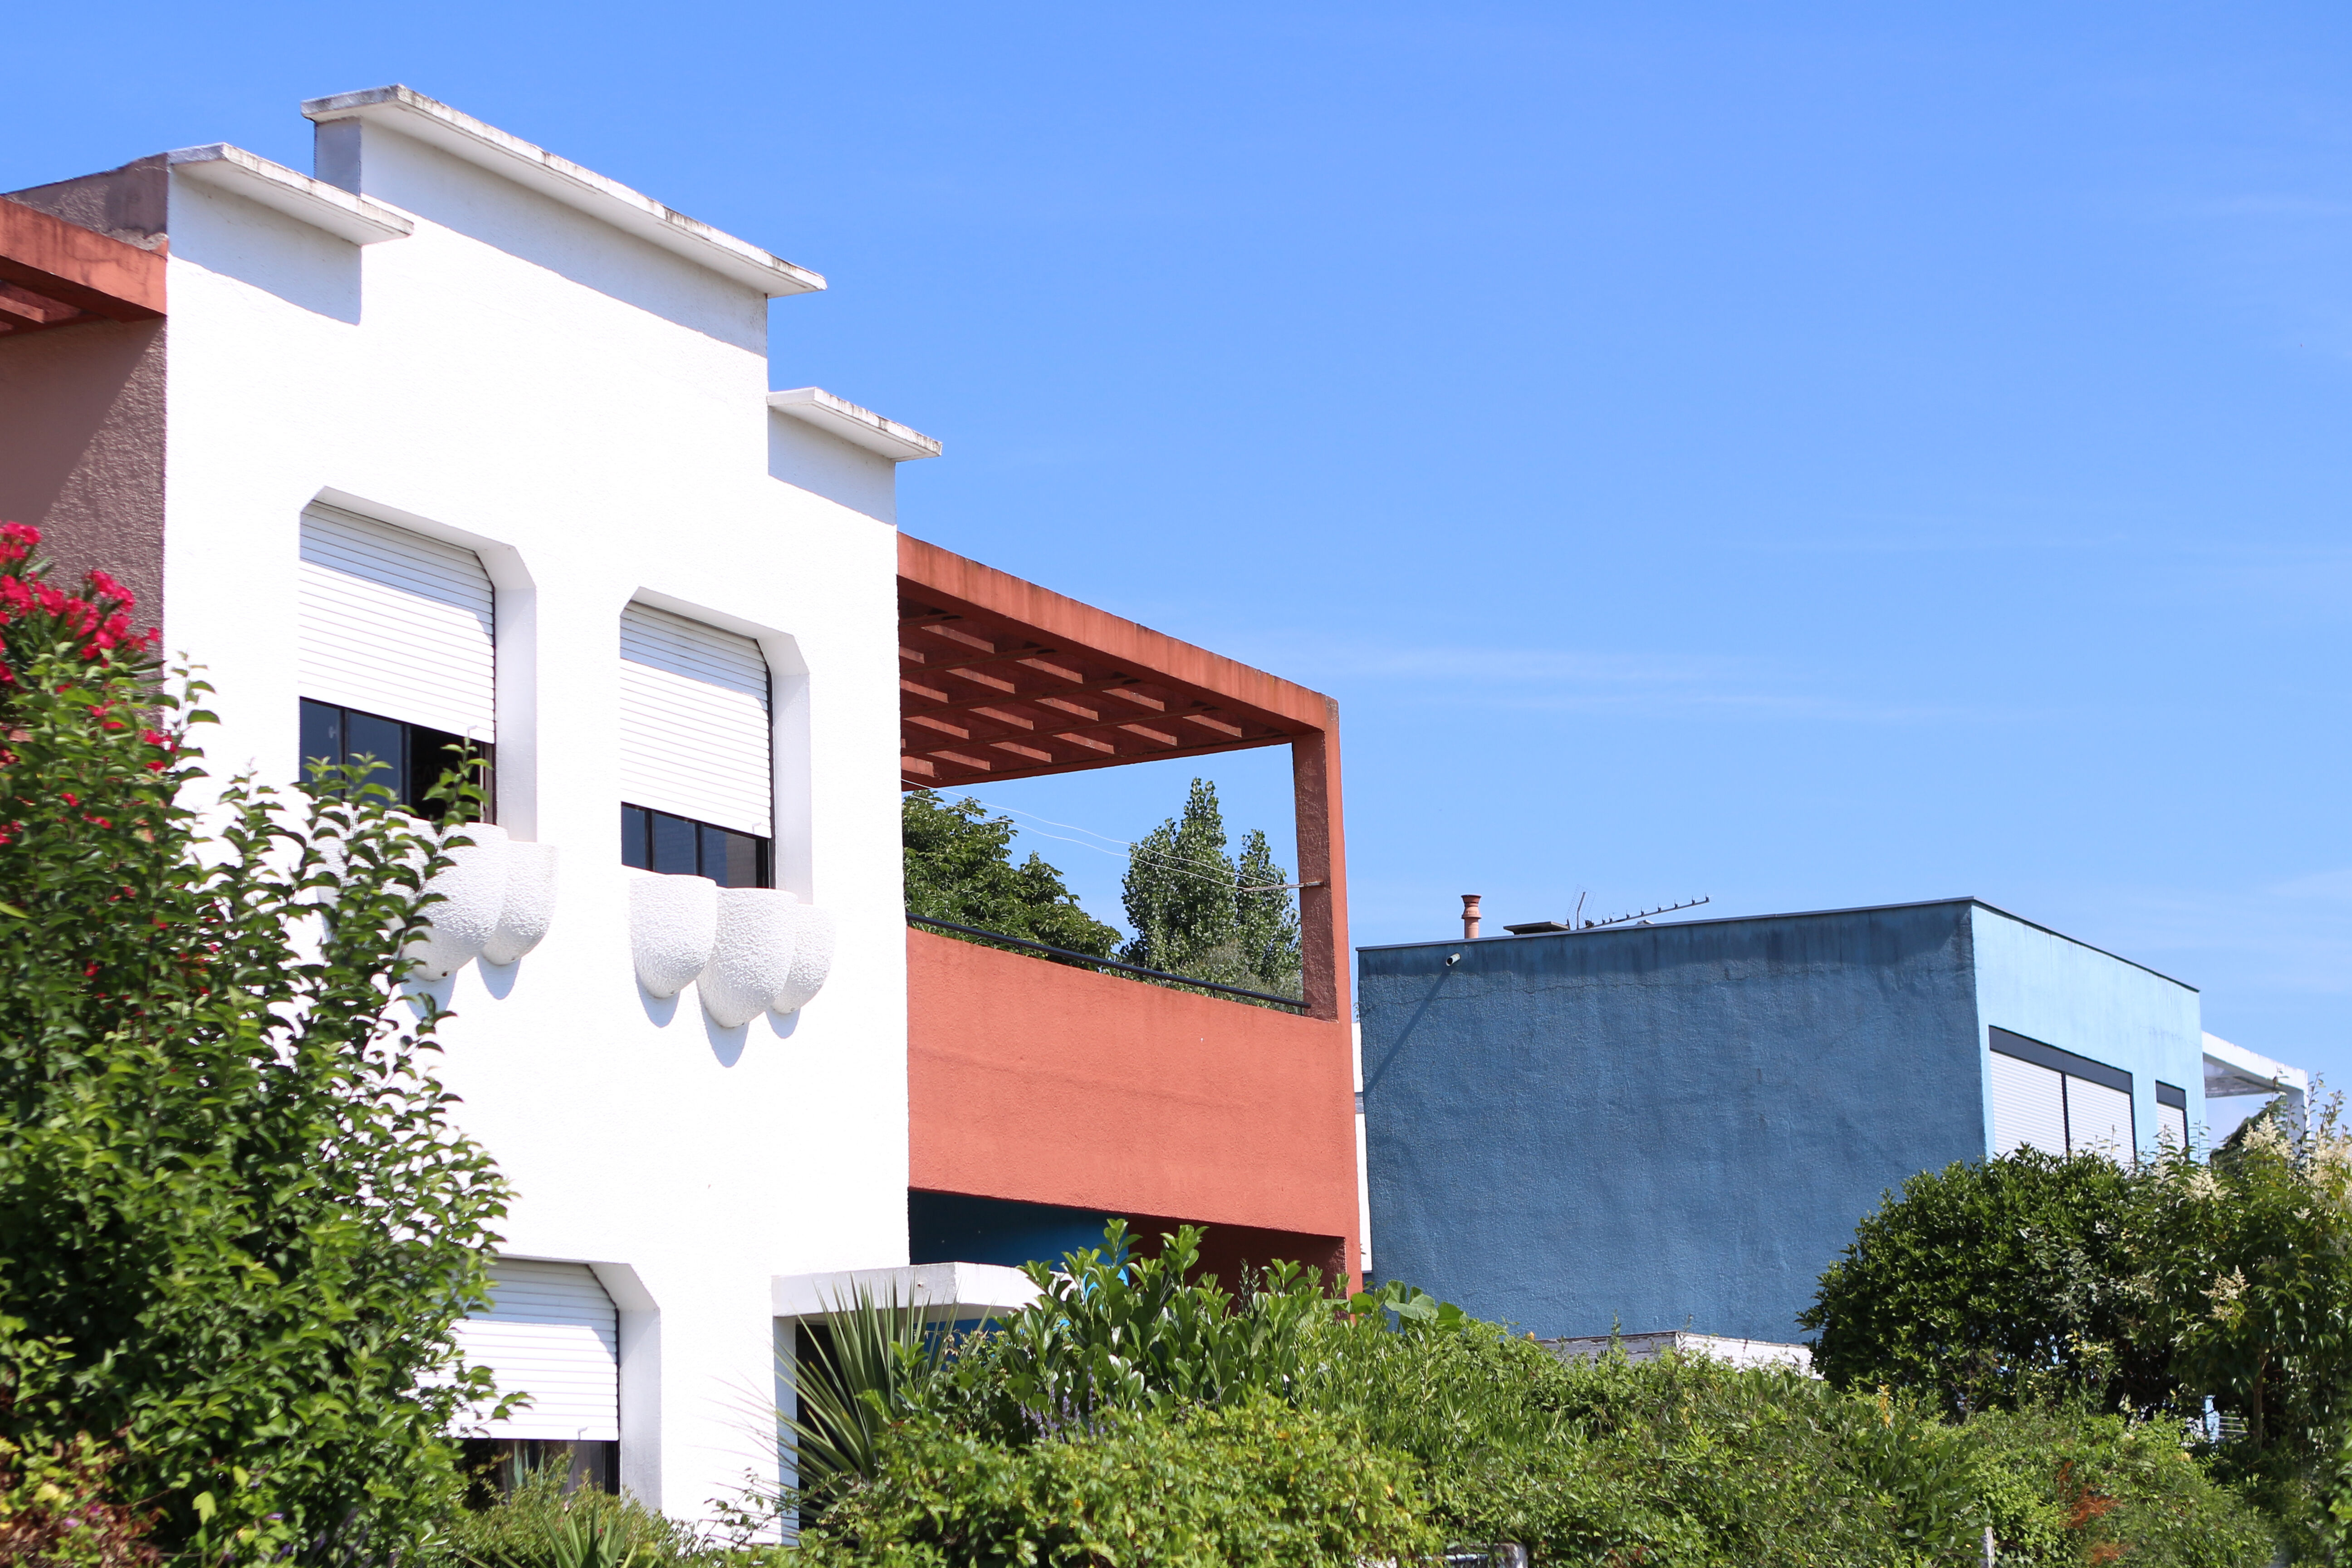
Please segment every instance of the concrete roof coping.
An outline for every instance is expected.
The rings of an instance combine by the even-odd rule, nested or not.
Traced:
[[[2255,1093],[2291,1089],[2308,1097],[2310,1086],[2309,1071],[2263,1057],[2208,1032],[2202,1035],[2202,1055],[2208,1063],[2223,1068],[2230,1079],[2244,1081],[2247,1087],[2232,1092]],[[2209,1072],[2209,1094],[2215,1092],[2210,1085],[2218,1075]]]
[[[950,1315],[972,1316],[982,1310],[995,1315],[1015,1310],[1036,1300],[1041,1293],[1020,1268],[964,1261],[772,1277],[772,1315],[792,1318],[825,1317],[854,1304],[861,1293],[880,1305],[972,1309]]]
[[[831,435],[894,461],[918,460],[941,455],[941,442],[822,389],[813,386],[769,393],[766,400],[768,407],[823,430]]]
[[[407,237],[414,231],[414,221],[400,212],[230,144],[216,143],[174,150],[165,155],[169,168],[240,196],[358,246]]]
[[[823,289],[824,278],[667,207],[620,184],[401,85],[394,85],[305,100],[300,111],[313,121],[372,121],[426,142],[607,223],[772,298]]]
[[[1490,942],[1546,941],[1564,937],[1590,937],[1649,929],[1756,922],[1764,921],[1822,918],[1962,905],[1975,907],[2128,965],[2195,994],[2199,988],[2125,956],[2117,954],[1971,896],[1963,896],[1874,906],[1860,906],[1818,910],[1781,911],[1746,916],[1724,916],[1657,923],[1627,923],[1569,931],[1536,932],[1469,940],[1455,938],[1362,946],[1356,950],[1360,952],[1450,946],[1484,945]]]

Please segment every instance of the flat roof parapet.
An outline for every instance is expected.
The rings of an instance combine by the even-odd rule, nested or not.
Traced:
[[[822,276],[676,211],[629,187],[398,84],[305,100],[300,112],[319,124],[354,120],[373,122],[418,139],[597,218],[772,298],[819,290],[827,287]]]

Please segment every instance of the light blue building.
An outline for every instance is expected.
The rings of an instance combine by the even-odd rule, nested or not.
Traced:
[[[1886,1191],[1917,1172],[2013,1148],[2147,1150],[2204,1127],[2207,1071],[2199,996],[2191,986],[1970,899],[1856,910],[1604,928],[1520,927],[1510,936],[1360,950],[1363,1102],[1373,1269],[1546,1337],[1683,1331],[1790,1342],[1819,1277]]]

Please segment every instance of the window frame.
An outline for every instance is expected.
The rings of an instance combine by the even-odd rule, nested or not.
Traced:
[[[652,873],[704,876],[724,887],[773,888],[774,884],[773,837],[762,837],[625,801],[621,804],[622,864]],[[690,871],[662,864],[656,835],[665,822],[694,829],[695,868]],[[714,847],[721,859],[731,858],[732,839],[750,844],[753,859],[751,881],[736,880],[730,868],[722,862],[715,875],[712,864]],[[632,814],[641,820],[633,822]]]

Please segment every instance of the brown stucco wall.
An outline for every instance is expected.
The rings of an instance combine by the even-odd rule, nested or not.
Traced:
[[[166,321],[137,322],[100,321],[0,338],[0,520],[34,524],[44,531],[43,552],[75,583],[89,566],[104,567],[138,595],[140,627],[163,625]]]
[[[44,531],[43,551],[72,582],[93,565],[110,571],[139,596],[138,626],[163,625],[166,321],[93,322],[0,338],[0,520],[31,523]],[[7,194],[7,199],[145,250],[167,251],[168,167],[160,153],[101,173]]]

